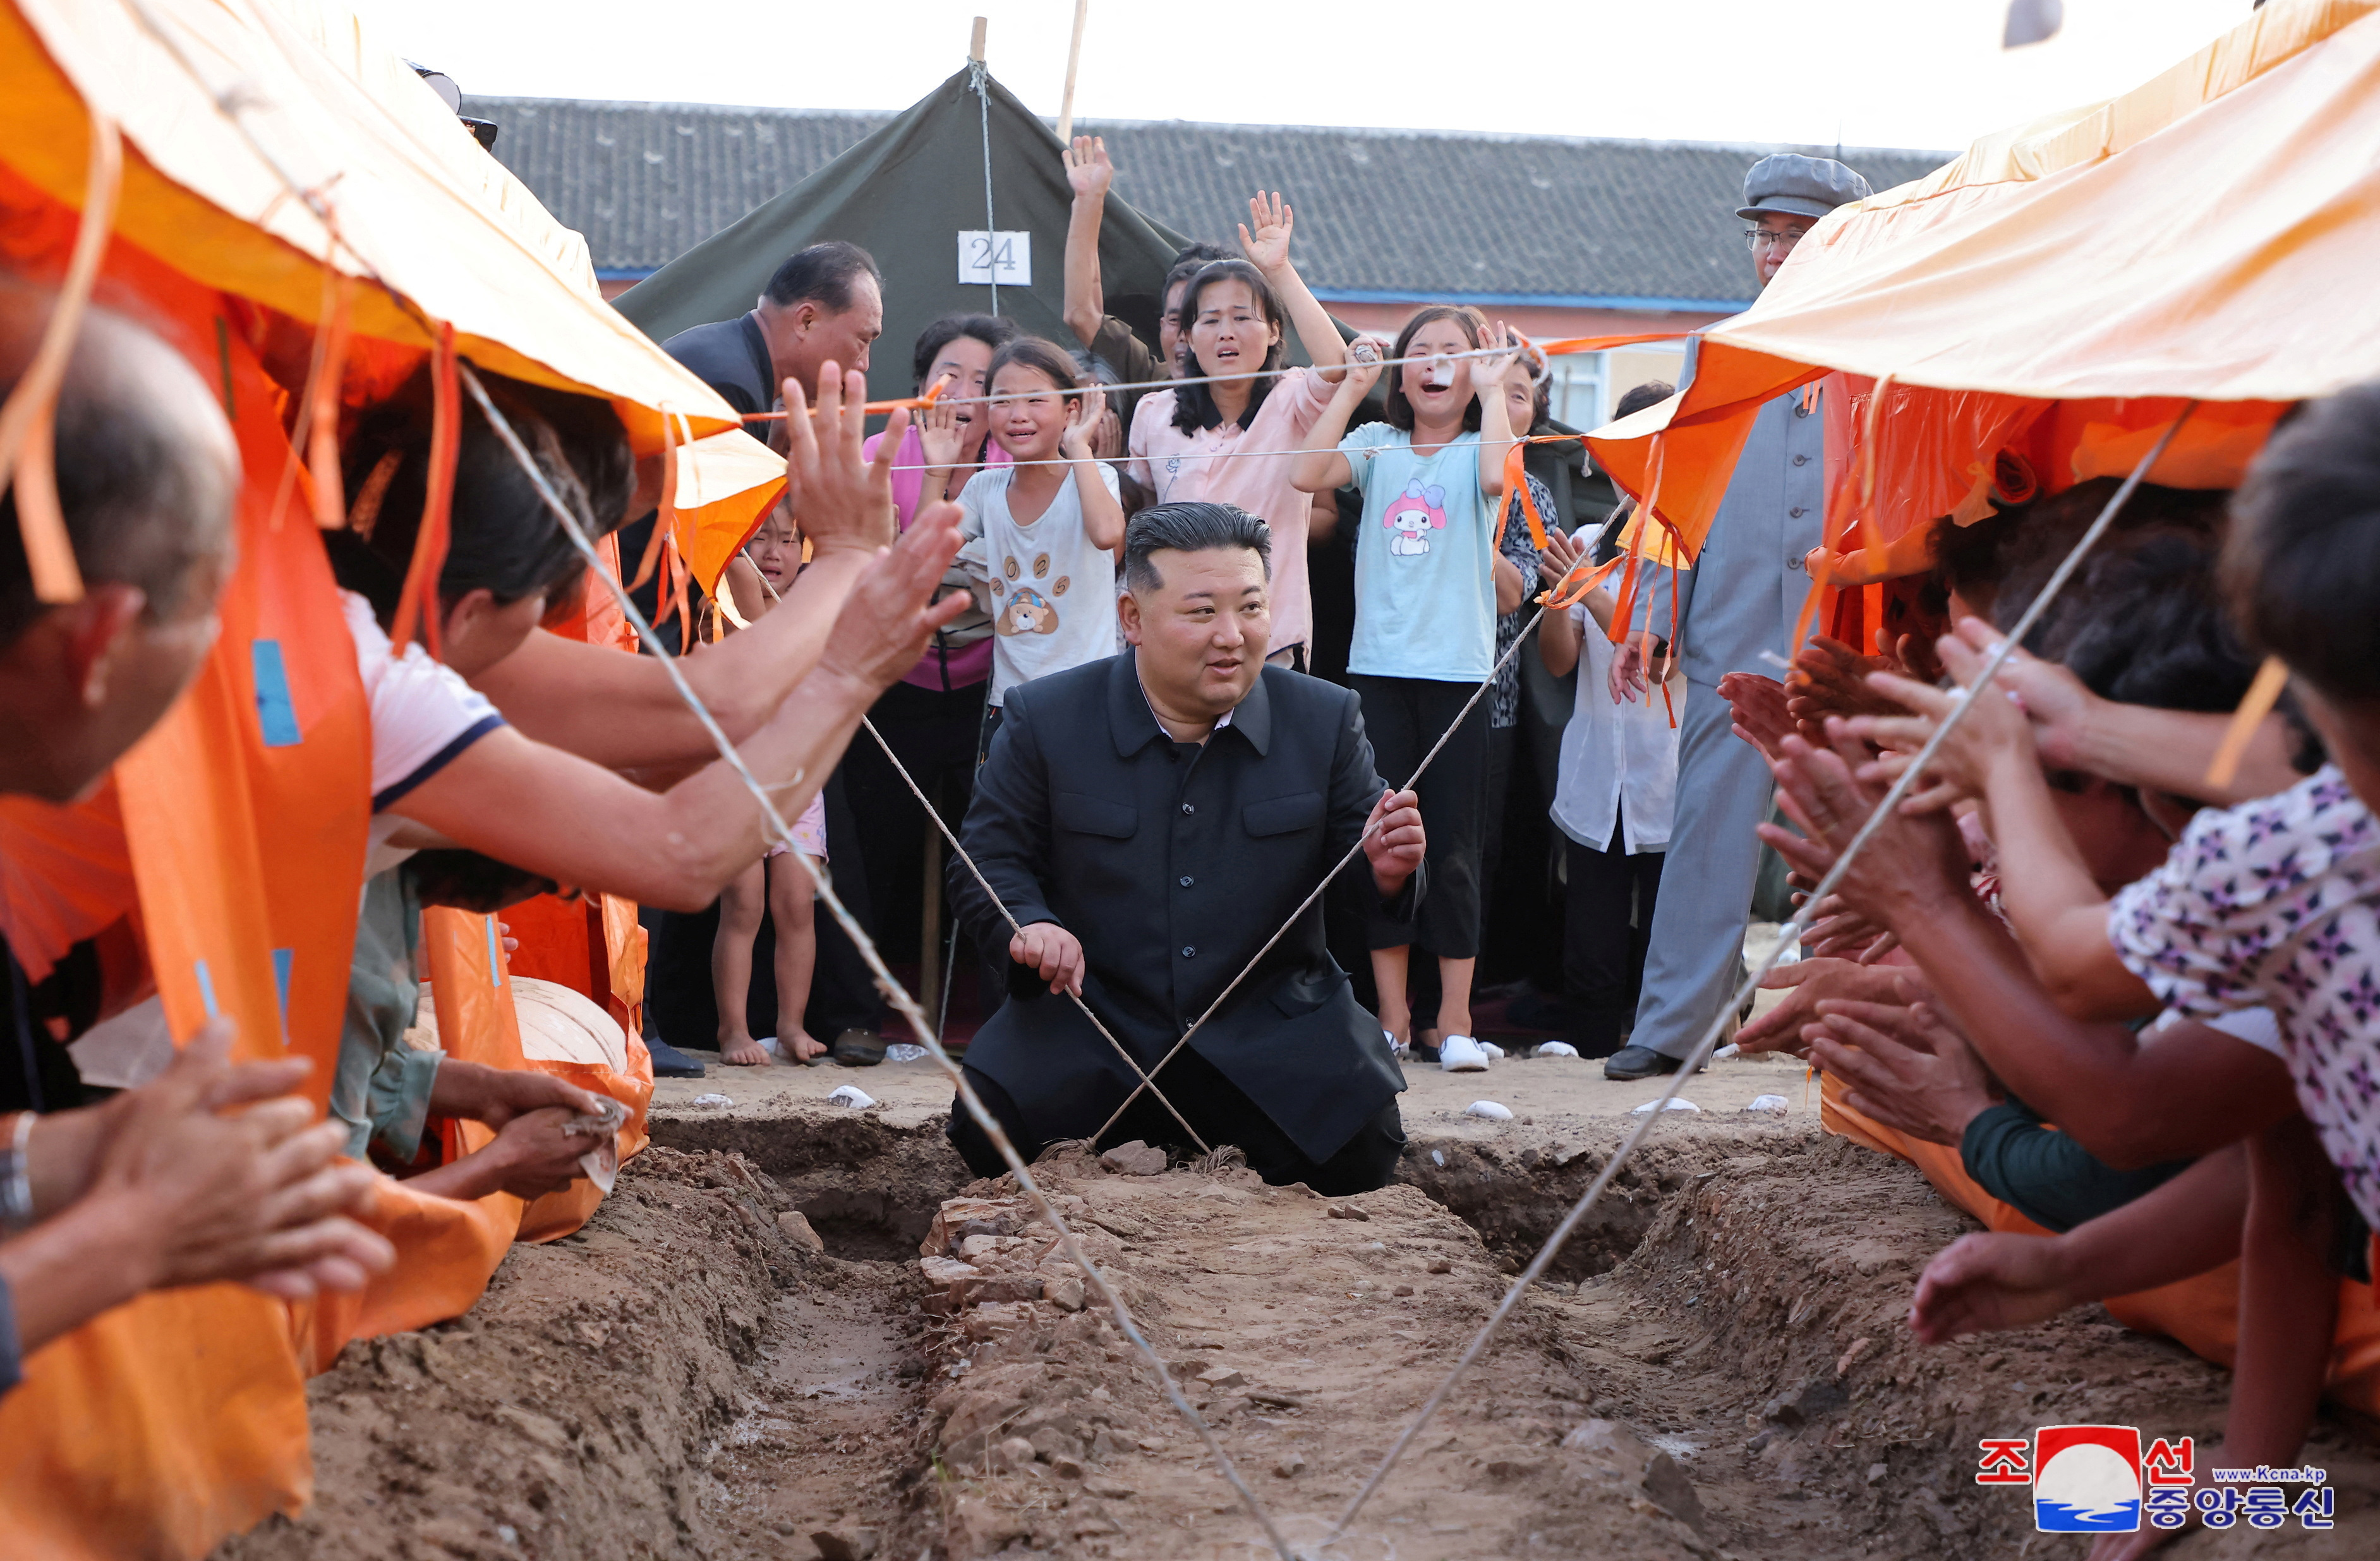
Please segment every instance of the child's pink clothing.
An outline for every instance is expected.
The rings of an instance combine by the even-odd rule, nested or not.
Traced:
[[[813,798],[793,827],[793,834],[806,853],[815,860],[825,861],[828,856],[822,793]],[[789,848],[781,841],[771,846],[765,856],[773,857],[790,853]]]
[[[1156,503],[1201,501],[1230,503],[1267,522],[1271,533],[1271,652],[1311,642],[1312,611],[1306,564],[1306,549],[1313,496],[1296,490],[1289,478],[1295,458],[1336,390],[1311,369],[1293,369],[1281,375],[1245,430],[1231,425],[1185,433],[1174,425],[1175,391],[1152,392],[1142,400],[1135,415],[1128,443],[1131,477],[1152,493]],[[1242,447],[1251,453],[1244,456],[1229,454]]]

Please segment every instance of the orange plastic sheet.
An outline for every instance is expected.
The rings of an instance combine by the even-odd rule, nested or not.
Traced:
[[[2236,1260],[2206,1273],[2133,1295],[2106,1299],[2105,1309],[2132,1331],[2171,1337],[2204,1359],[2228,1368],[2234,1361],[2238,1332],[2239,1268]],[[1840,1079],[1828,1074],[1821,1084],[1821,1121],[1827,1131],[1914,1165],[1942,1196],[1996,1232],[2041,1236],[2051,1234],[1968,1177],[1958,1148],[1912,1139],[1862,1114],[1842,1101]],[[2380,1305],[2372,1284],[2341,1279],[2325,1391],[2332,1399],[2368,1416],[2380,1413]]]
[[[1751,310],[1710,329],[1699,345],[1694,379],[1678,397],[1591,434],[1594,457],[1640,500],[1662,466],[1660,510],[1698,550],[1758,405],[1827,368],[1892,381],[1879,425],[1875,517],[1886,543],[1957,509],[2008,442],[2037,451],[2045,488],[2130,469],[2186,400],[2204,403],[2149,478],[2183,487],[2229,486],[2285,405],[2368,379],[2380,354],[2380,296],[2365,284],[2380,217],[2380,0],[2304,0],[2265,9],[2192,57],[2125,96],[1990,136],[1932,176],[1840,210],[1818,224]],[[1829,503],[1828,538],[1860,521]]]

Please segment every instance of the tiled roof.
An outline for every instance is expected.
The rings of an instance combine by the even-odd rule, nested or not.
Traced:
[[[1324,296],[1403,299],[1439,294],[1549,302],[1730,307],[1747,300],[1749,271],[1734,214],[1744,170],[1762,154],[1785,149],[1832,156],[1833,149],[1169,122],[1081,122],[1077,130],[1103,136],[1119,169],[1117,195],[1178,232],[1229,241],[1254,189],[1281,188],[1299,212],[1296,260]],[[895,116],[873,114],[564,100],[468,98],[464,111],[502,124],[495,152],[563,221],[585,233],[600,272],[636,274],[650,271],[794,184]],[[1880,190],[1931,172],[1946,154],[1847,148],[1842,158]]]

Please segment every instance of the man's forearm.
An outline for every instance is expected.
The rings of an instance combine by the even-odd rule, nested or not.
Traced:
[[[2094,699],[2090,719],[2077,724],[2073,753],[2057,756],[2058,762],[2115,781],[2228,805],[2287,790],[2303,779],[2289,763],[2288,727],[2282,716],[2269,715],[2256,729],[2228,787],[2210,787],[2206,772],[2231,723],[2228,715],[2171,710]]]
[[[11,1291],[21,1350],[26,1353],[149,1289],[154,1281],[152,1266],[157,1243],[121,1195],[89,1199],[0,1246],[0,1277]]]
[[[792,690],[815,669],[844,603],[874,554],[869,550],[844,548],[826,551],[806,566],[778,603],[754,624],[698,657],[686,658],[680,667],[695,691],[712,710],[732,742],[742,742],[767,722]],[[715,756],[715,747],[683,704],[673,700],[679,721],[686,728],[686,756]]]

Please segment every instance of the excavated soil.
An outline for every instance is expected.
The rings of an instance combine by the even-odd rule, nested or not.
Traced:
[[[758,1119],[687,1114],[665,1120],[588,1229],[562,1243],[514,1251],[481,1306],[455,1325],[353,1347],[314,1387],[319,1500],[310,1513],[225,1545],[225,1558],[966,1557],[997,1553],[1237,1560],[1271,1555],[1259,1528],[1010,1182],[968,1183],[932,1120],[795,1109]],[[1976,1441],[2056,1423],[2112,1422],[2162,1435],[2217,1434],[2228,1382],[2174,1346],[2126,1333],[2091,1308],[2034,1331],[1921,1349],[1901,1323],[1917,1268],[1970,1224],[1904,1166],[1820,1135],[1806,1119],[1704,1117],[1662,1122],[1577,1240],[1330,1555],[1375,1561],[1510,1556],[1964,1557],[2083,1555],[2083,1543],[2033,1532],[2028,1492],[1976,1486]],[[1243,1168],[1116,1175],[1084,1155],[1060,1155],[1036,1170],[1292,1544],[1309,1551],[1624,1131],[1624,1117],[1416,1129],[1399,1185],[1346,1201],[1264,1186]],[[2189,1536],[2171,1555],[2365,1556],[2380,1526],[2380,1459],[2360,1431],[2325,1417],[2305,1458],[2331,1470],[2338,1529]],[[826,1250],[805,1246],[794,1210],[808,1215]]]

